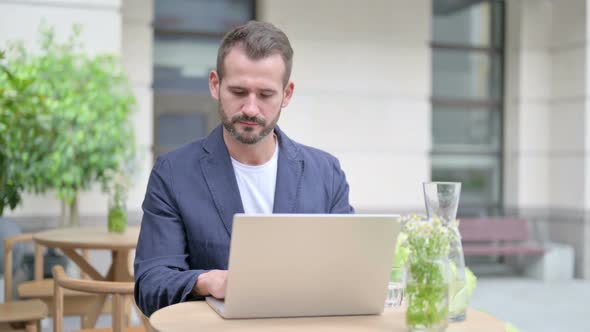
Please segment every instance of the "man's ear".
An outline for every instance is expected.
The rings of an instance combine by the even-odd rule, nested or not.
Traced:
[[[216,71],[214,70],[210,72],[209,79],[209,87],[211,95],[215,100],[218,100],[219,98],[220,84],[220,80],[218,75]]]
[[[290,80],[284,90],[284,95],[283,100],[281,106],[282,108],[287,107],[290,101],[294,91],[294,83],[291,81]]]

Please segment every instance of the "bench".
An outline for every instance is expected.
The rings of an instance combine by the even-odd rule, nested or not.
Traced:
[[[531,238],[527,220],[519,218],[499,217],[485,217],[483,218],[465,218],[460,221],[459,228],[462,238],[464,257],[475,256],[486,256],[498,258],[500,262],[504,262],[531,278],[548,281],[571,280],[574,274],[574,251],[571,245],[547,242],[540,243]]]
[[[465,256],[493,256],[497,257],[512,256],[542,256],[546,250],[541,245],[530,240],[528,224],[525,219],[515,218],[491,217],[484,218],[464,218],[460,220],[459,229],[462,238],[463,250]]]

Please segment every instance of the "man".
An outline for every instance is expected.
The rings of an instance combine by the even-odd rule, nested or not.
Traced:
[[[344,175],[336,158],[322,151],[298,144],[287,137],[276,125],[282,108],[288,105],[295,88],[290,79],[293,52],[287,36],[271,24],[252,21],[227,33],[218,50],[217,70],[210,73],[209,84],[212,97],[218,101],[218,110],[222,123],[209,136],[159,157],[152,171],[143,205],[144,212],[135,261],[135,299],[142,311],[148,316],[158,309],[173,304],[210,295],[224,299],[233,215],[239,213],[352,213],[353,209],[349,203],[349,188]]]

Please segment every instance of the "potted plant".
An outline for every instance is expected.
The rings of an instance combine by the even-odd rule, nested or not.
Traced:
[[[75,27],[70,37],[63,43],[57,42],[53,29],[42,24],[41,33],[40,52],[31,53],[18,43],[11,44],[6,55],[5,65],[10,68],[13,76],[26,82],[27,95],[10,102],[12,107],[6,111],[16,118],[30,111],[32,103],[38,111],[28,117],[31,125],[10,122],[10,118],[2,123],[15,139],[11,141],[9,167],[17,167],[19,161],[26,165],[26,177],[19,188],[39,193],[55,190],[62,203],[61,226],[78,225],[77,199],[79,191],[89,189],[91,185],[98,182],[107,187],[111,179],[107,175],[109,170],[118,170],[123,162],[132,158],[134,151],[134,136],[129,116],[135,102],[126,77],[117,58],[109,54],[87,55],[79,41],[79,28]],[[0,78],[0,86],[7,82],[7,74]],[[13,204],[16,198],[12,195],[12,200],[5,200]],[[40,128],[31,132],[29,128]]]
[[[131,159],[134,152],[133,133],[129,116],[135,101],[117,57],[107,54],[87,55],[79,41],[80,29],[74,26],[73,32],[65,42],[58,42],[52,29],[43,24],[40,30],[40,50],[34,53],[29,51],[19,42],[9,44],[0,61],[0,214],[6,207],[13,208],[21,201],[20,193],[24,191],[39,193],[55,191],[61,202],[61,226],[78,225],[77,197],[79,191],[89,189],[91,185],[98,182],[106,187],[111,179],[105,175],[107,171],[119,169],[123,161]],[[52,261],[62,264],[65,259],[49,250],[45,260],[49,267]]]
[[[40,162],[40,154],[30,152],[35,150],[35,146],[40,143],[39,138],[47,134],[46,129],[38,119],[47,115],[41,101],[43,97],[32,86],[35,79],[33,71],[24,71],[15,74],[5,63],[5,52],[0,50],[0,217],[6,208],[14,209],[21,201],[21,194],[24,189],[34,185],[29,176],[35,172],[36,163]]]
[[[2,217],[6,209],[14,209],[21,201],[21,194],[25,187],[25,182],[32,170],[29,161],[37,157],[33,155],[20,155],[18,151],[30,148],[36,141],[27,139],[44,130],[35,119],[44,113],[38,102],[40,96],[30,89],[30,85],[33,80],[33,73],[27,72],[16,77],[4,63],[5,53],[0,49],[0,240],[3,244],[5,238],[22,233],[16,222]],[[19,266],[24,256],[24,247],[20,244],[13,247],[13,266]],[[0,272],[4,273],[4,246],[0,246]]]

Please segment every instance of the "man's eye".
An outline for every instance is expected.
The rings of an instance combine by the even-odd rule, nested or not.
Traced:
[[[273,96],[273,94],[271,93],[264,93],[266,94],[261,94],[261,97],[264,98],[269,98]]]
[[[247,93],[245,91],[241,90],[232,90],[232,93],[235,95],[239,96],[243,96]]]

